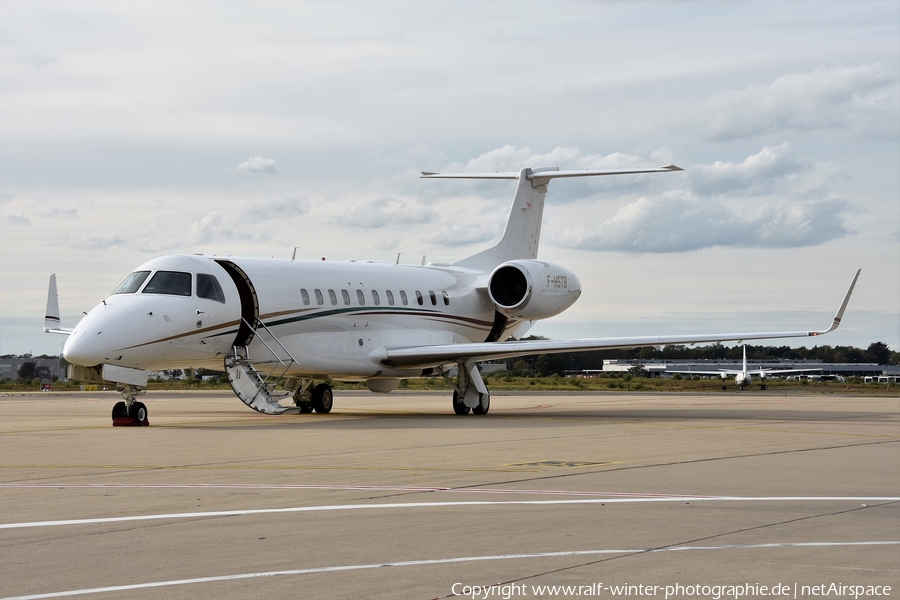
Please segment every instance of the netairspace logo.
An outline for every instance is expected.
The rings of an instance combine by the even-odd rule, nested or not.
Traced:
[[[697,597],[712,600],[737,600],[754,597],[782,597],[791,599],[827,597],[860,599],[859,598],[891,597],[892,586],[866,585],[847,585],[839,583],[812,585],[795,585],[776,584],[771,586],[756,584],[726,585],[679,584],[671,585],[605,585],[601,582],[588,585],[530,585],[510,583],[485,586],[456,583],[451,588],[452,595],[479,600],[508,599],[515,597],[595,597],[605,594],[612,597],[647,596],[661,596],[665,599]]]

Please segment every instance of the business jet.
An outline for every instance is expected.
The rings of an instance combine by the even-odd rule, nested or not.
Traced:
[[[765,390],[767,386],[765,382],[768,375],[776,374],[822,372],[822,368],[796,369],[772,369],[764,368],[748,370],[747,364],[746,345],[743,345],[743,360],[742,369],[738,370],[732,369],[719,369],[715,371],[681,370],[672,370],[666,369],[666,373],[674,373],[696,375],[715,375],[721,377],[723,390],[727,389],[726,383],[729,376],[734,376],[736,385],[742,390],[751,385],[751,381],[753,376],[759,377],[761,384],[760,389]]]
[[[671,165],[641,170],[561,170],[557,167],[522,168],[519,172],[446,174],[423,171],[422,178],[505,179],[518,181],[504,233],[495,245],[455,263],[404,264],[374,261],[340,262],[192,255],[163,255],[139,266],[72,329],[61,328],[55,274],[50,279],[44,331],[69,335],[63,351],[72,380],[116,385],[124,399],[112,408],[113,425],[148,425],[147,407],[136,396],[146,388],[149,371],[192,368],[224,369],[235,395],[249,407],[264,414],[331,412],[333,405],[332,381],[364,381],[371,392],[390,393],[405,378],[441,376],[453,385],[452,408],[456,415],[487,415],[491,397],[476,365],[483,361],[546,353],[823,335],[837,328],[859,275],[858,271],[831,325],[826,330],[585,339],[570,341],[517,341],[536,321],[560,314],[578,300],[582,290],[578,277],[563,266],[537,258],[545,196],[551,179],[675,172],[683,169]],[[449,376],[454,365],[459,375]]]

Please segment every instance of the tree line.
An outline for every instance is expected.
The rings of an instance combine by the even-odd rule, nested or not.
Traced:
[[[564,375],[568,372],[588,370],[601,370],[604,360],[618,359],[623,360],[683,359],[742,360],[743,345],[729,347],[719,344],[701,346],[671,345],[662,347],[650,346],[639,348],[537,355],[513,358],[506,361],[507,371],[513,374],[524,376],[536,374],[540,376]],[[894,352],[884,343],[879,341],[871,344],[865,349],[849,346],[815,346],[811,348],[782,346],[746,345],[748,360],[789,359],[793,360],[818,359],[825,363],[876,363],[882,365],[900,365],[900,352]],[[17,376],[19,380],[29,380],[35,377],[36,362],[28,361],[19,366]],[[0,357],[9,359],[20,358],[58,359],[64,368],[66,362],[62,357],[47,355],[33,356],[29,354],[19,355],[7,354]],[[547,340],[540,336],[528,336],[522,340]],[[212,371],[200,370],[199,375],[217,373]],[[173,376],[181,376],[180,372],[172,372]]]
[[[630,349],[603,350],[517,357],[506,361],[507,370],[520,375],[535,374],[540,376],[563,375],[568,371],[601,370],[604,360],[642,360],[665,359],[690,360],[742,360],[744,345],[730,347],[719,344],[701,346],[672,345],[660,347],[652,346]],[[900,352],[894,352],[884,343],[879,341],[871,344],[865,349],[849,346],[815,346],[811,348],[782,346],[746,345],[748,360],[770,360],[781,359],[800,360],[818,359],[825,363],[876,363],[882,365],[900,365]],[[528,336],[522,340],[535,340],[548,339],[540,336]]]

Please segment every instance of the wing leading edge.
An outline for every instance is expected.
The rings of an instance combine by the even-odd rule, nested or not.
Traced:
[[[513,342],[471,343],[384,349],[380,362],[386,366],[399,369],[413,369],[435,367],[448,363],[472,360],[476,362],[527,355],[612,349],[627,349],[646,346],[659,346],[677,344],[717,343],[727,341],[737,341],[820,336],[835,330],[839,325],[861,271],[861,268],[856,274],[829,328],[819,331],[760,332],[688,335],[582,339],[567,341],[535,341]]]

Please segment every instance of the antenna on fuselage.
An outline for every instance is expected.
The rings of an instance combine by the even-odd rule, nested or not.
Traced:
[[[403,253],[398,253],[397,256],[396,263],[395,261],[395,266],[398,265],[399,265],[399,261],[402,254]]]
[[[426,262],[426,256],[428,255],[423,255],[421,263],[421,266],[425,266]]]
[[[300,248],[295,246],[293,249],[292,258],[291,256],[291,261],[295,260],[297,251]]]

